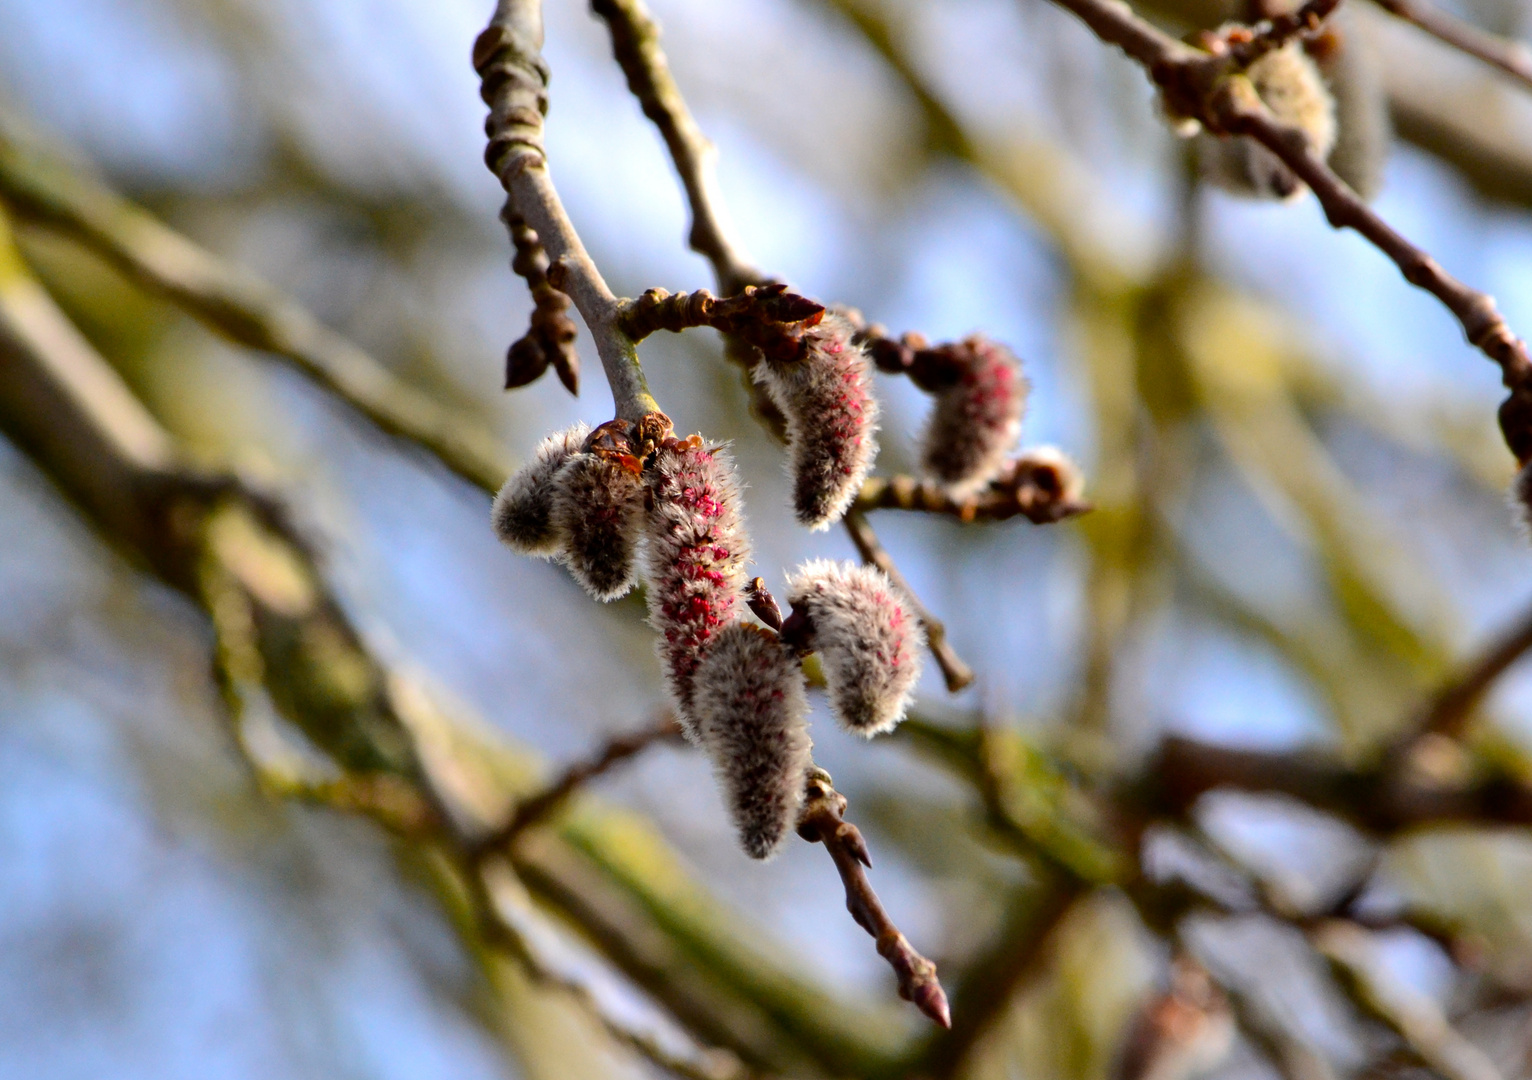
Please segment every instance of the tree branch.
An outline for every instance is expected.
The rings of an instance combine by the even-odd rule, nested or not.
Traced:
[[[1532,647],[1532,612],[1528,612],[1516,623],[1494,638],[1447,683],[1439,689],[1410,728],[1406,739],[1412,742],[1418,737],[1431,734],[1457,737],[1461,735],[1474,710],[1497,679]]]
[[[1532,89],[1532,53],[1524,43],[1497,36],[1430,5],[1409,0],[1373,0],[1380,8],[1422,30],[1446,44],[1497,68],[1511,76],[1528,89]]]
[[[805,803],[797,821],[797,831],[806,841],[823,843],[830,854],[845,887],[847,906],[855,921],[875,939],[878,951],[896,972],[901,997],[914,1003],[921,1011],[946,1029],[952,1026],[948,1002],[937,977],[935,965],[915,951],[884,910],[864,871],[871,866],[870,855],[858,828],[842,818],[847,804],[845,797],[834,789],[829,774],[815,767],[808,776]]]
[[[551,260],[548,278],[553,287],[570,295],[585,322],[604,366],[618,418],[634,422],[660,410],[649,391],[632,341],[617,325],[618,301],[588,254],[564,208],[550,175],[542,141],[548,71],[541,55],[543,36],[541,0],[500,0],[490,23],[473,45],[473,63],[482,80],[481,97],[491,110],[485,126],[488,142],[484,160],[509,195],[516,214],[532,227]]]
[[[1500,415],[1508,445],[1520,462],[1532,458],[1532,359],[1498,311],[1491,296],[1464,285],[1375,214],[1314,152],[1301,129],[1275,120],[1247,81],[1230,77],[1240,69],[1239,51],[1223,47],[1220,39],[1208,40],[1218,52],[1202,52],[1177,41],[1137,16],[1121,0],[1053,0],[1084,21],[1101,40],[1118,47],[1143,66],[1173,112],[1194,118],[1215,135],[1247,135],[1269,149],[1312,189],[1332,227],[1354,229],[1391,259],[1409,282],[1437,297],[1457,318],[1469,342],[1501,367],[1504,383],[1513,393]]]
[[[753,267],[733,236],[718,189],[716,175],[716,148],[702,133],[686,105],[659,44],[660,29],[641,0],[592,0],[592,11],[608,24],[614,55],[644,113],[659,130],[685,190],[692,218],[688,241],[691,248],[711,263],[719,291],[727,297],[750,285],[764,284],[766,279]]]
[[[854,504],[856,510],[892,509],[949,515],[967,524],[976,521],[1002,521],[1022,515],[1035,524],[1052,524],[1089,511],[1093,506],[1079,498],[1079,477],[1057,454],[1040,455],[1024,451],[987,489],[968,499],[955,500],[943,484],[904,475],[866,479]]]

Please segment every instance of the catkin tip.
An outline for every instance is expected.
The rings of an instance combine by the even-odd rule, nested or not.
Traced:
[[[506,546],[521,554],[546,558],[557,556],[562,548],[564,537],[555,526],[552,514],[556,474],[571,456],[579,452],[589,432],[585,424],[577,423],[573,427],[546,437],[535,450],[531,460],[504,482],[493,503],[491,517],[494,532]]]

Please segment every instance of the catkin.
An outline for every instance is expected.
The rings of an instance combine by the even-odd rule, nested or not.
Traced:
[[[919,622],[906,600],[884,573],[876,568],[818,559],[804,565],[790,578],[788,598],[796,616],[802,611],[812,628],[812,646],[820,655],[832,710],[845,728],[867,738],[889,731],[903,719],[921,670],[923,637]]]
[[[694,675],[693,710],[697,737],[710,759],[743,848],[753,858],[766,859],[775,853],[791,827],[801,802],[812,744],[805,723],[808,707],[802,672],[795,655],[770,632],[738,621],[717,631]]]
[[[1328,157],[1336,138],[1335,104],[1315,64],[1297,41],[1289,43],[1254,62],[1246,73],[1259,97],[1278,121],[1300,128],[1307,136],[1311,148],[1320,159]],[[1287,200],[1298,197],[1305,189],[1298,177],[1272,152],[1247,136],[1219,138],[1205,133],[1197,137],[1202,168],[1208,179],[1233,193],[1260,198]]]
[[[634,586],[637,548],[642,532],[644,494],[640,462],[629,454],[594,448],[571,456],[555,475],[553,482],[552,525],[565,544],[560,555],[574,578],[598,601],[608,602],[626,594]]]
[[[494,530],[503,543],[520,554],[548,558],[558,555],[562,549],[564,539],[553,525],[552,512],[556,474],[572,455],[579,453],[589,431],[585,424],[579,423],[569,429],[547,436],[537,448],[531,460],[506,481],[494,500],[491,517]]]
[[[949,365],[956,380],[938,391],[922,442],[922,466],[925,473],[942,483],[955,498],[963,498],[985,486],[998,474],[1018,441],[1029,388],[1018,359],[1008,348],[978,334],[942,349],[944,367]]]
[[[669,690],[685,733],[692,742],[698,741],[692,709],[692,679],[713,635],[737,618],[749,555],[732,459],[724,447],[706,445],[695,435],[686,440],[669,440],[660,447],[648,475],[649,507],[645,516],[645,574],[650,622],[660,636],[658,647]]]
[[[853,341],[854,328],[842,316],[831,314],[803,332],[800,358],[792,360],[763,359],[754,366],[754,378],[785,417],[796,520],[812,530],[822,530],[839,520],[856,494],[877,453],[875,437],[879,408],[873,393],[873,366],[864,348]]]

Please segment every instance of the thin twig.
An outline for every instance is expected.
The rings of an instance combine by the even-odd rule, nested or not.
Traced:
[[[910,476],[872,477],[865,480],[854,505],[857,510],[892,509],[949,515],[967,523],[978,521],[1003,521],[1021,515],[1035,524],[1052,524],[1089,511],[1093,506],[1078,497],[1078,477],[1064,474],[1069,465],[1050,453],[1045,460],[1023,453],[1004,473],[976,496],[955,500],[944,485],[930,479],[923,480]]]
[[[711,262],[720,292],[729,296],[749,285],[766,281],[741,250],[726,219],[716,180],[716,149],[696,124],[673,77],[659,43],[660,29],[641,0],[592,0],[592,11],[607,23],[612,41],[613,53],[643,111],[660,132],[687,195],[692,218],[688,241],[691,248]]]
[[[875,939],[878,951],[896,972],[901,997],[914,1003],[924,1013],[944,1028],[952,1027],[948,1002],[936,974],[936,965],[916,952],[885,911],[864,871],[872,865],[867,847],[857,827],[842,818],[847,805],[846,798],[834,789],[829,774],[816,767],[808,777],[804,804],[796,829],[805,840],[823,843],[830,853],[845,887],[847,906],[855,921]]]
[[[570,295],[585,322],[604,366],[618,418],[633,421],[660,410],[649,392],[632,340],[617,326],[618,301],[585,249],[551,179],[542,140],[548,70],[541,54],[543,35],[541,0],[500,0],[491,21],[473,45],[473,63],[482,80],[481,97],[491,110],[485,125],[487,140],[485,162],[509,195],[516,214],[532,227],[551,260],[548,278],[553,287]]]
[[[884,548],[861,510],[854,507],[845,514],[843,523],[863,561],[883,571],[898,588],[902,590],[914,608],[924,629],[929,650],[941,669],[948,690],[955,693],[972,683],[975,677],[973,670],[959,657],[948,642],[944,624],[924,607],[904,579],[893,559]]]
[[[1495,638],[1453,678],[1437,691],[1410,730],[1411,739],[1430,734],[1454,737],[1460,736],[1473,711],[1497,679],[1526,652],[1532,648],[1532,611]]]
[[[1373,0],[1377,5],[1391,14],[1414,25],[1442,42],[1495,67],[1515,78],[1527,88],[1532,88],[1532,52],[1525,43],[1493,34],[1432,6],[1410,0]]]
[[[663,721],[641,730],[611,737],[590,757],[572,765],[544,789],[521,801],[508,821],[476,845],[481,852],[486,853],[502,850],[527,828],[547,818],[588,782],[659,742],[679,737],[682,729],[673,717],[667,716]]]
[[[1082,19],[1101,40],[1118,47],[1143,66],[1162,91],[1169,110],[1195,119],[1214,135],[1247,135],[1269,149],[1312,189],[1332,227],[1354,229],[1396,263],[1407,281],[1435,295],[1459,320],[1468,341],[1501,367],[1505,384],[1513,393],[1500,413],[1506,441],[1520,462],[1532,457],[1532,358],[1498,311],[1492,297],[1464,285],[1384,221],[1332,171],[1314,151],[1302,129],[1276,121],[1247,80],[1229,77],[1241,66],[1233,49],[1209,53],[1184,45],[1134,14],[1122,0],[1053,0]]]

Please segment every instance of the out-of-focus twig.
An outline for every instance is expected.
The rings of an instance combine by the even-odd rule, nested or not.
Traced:
[[[1527,88],[1532,89],[1532,52],[1525,43],[1501,37],[1481,29],[1431,5],[1413,0],[1373,0],[1379,7],[1393,15],[1412,24],[1446,44],[1497,68],[1513,77]]]
[[[1431,734],[1455,737],[1461,735],[1475,708],[1497,679],[1532,647],[1532,613],[1528,613],[1492,640],[1435,693],[1407,733],[1408,740]]]
[[[49,158],[0,131],[0,199],[22,219],[38,222],[78,240],[140,284],[161,295],[224,338],[289,361],[386,432],[424,447],[455,474],[488,491],[495,491],[510,468],[504,454],[490,432],[407,383],[271,285],[203,249],[141,209],[55,159]]]
[[[1457,318],[1469,342],[1498,364],[1511,397],[1501,409],[1501,424],[1509,447],[1520,462],[1532,457],[1532,360],[1523,341],[1515,336],[1489,295],[1470,288],[1446,272],[1435,260],[1392,228],[1327,167],[1299,128],[1277,121],[1247,80],[1235,77],[1242,65],[1238,50],[1230,47],[1228,33],[1204,39],[1213,52],[1196,49],[1176,40],[1134,14],[1130,7],[1116,0],[1053,0],[1080,18],[1102,41],[1116,46],[1144,67],[1172,112],[1198,120],[1206,130],[1221,136],[1248,135],[1272,152],[1312,189],[1333,228],[1352,228],[1393,260],[1408,281],[1437,297]]]
[[[664,720],[647,728],[611,737],[590,757],[570,766],[545,788],[519,802],[510,819],[476,846],[486,854],[503,848],[514,841],[523,830],[547,818],[588,782],[661,741],[679,738],[681,727],[674,718],[667,716]]]
[[[710,260],[720,292],[730,296],[748,285],[765,283],[763,277],[750,263],[732,233],[718,189],[716,174],[716,149],[699,128],[686,105],[659,44],[660,29],[641,0],[592,0],[592,11],[608,24],[614,56],[626,77],[629,89],[661,134],[686,193],[692,217],[688,241],[693,250]]]
[[[847,906],[855,921],[875,939],[879,954],[891,965],[898,979],[900,995],[944,1028],[952,1027],[948,1002],[938,979],[935,965],[915,951],[887,914],[864,872],[871,864],[867,846],[856,826],[844,820],[847,799],[834,789],[830,775],[816,768],[808,774],[804,805],[797,821],[797,831],[806,841],[823,843],[829,852],[845,887]]]
[[[853,508],[844,515],[843,523],[863,561],[883,571],[906,596],[914,607],[925,631],[928,648],[941,670],[948,690],[956,692],[971,684],[975,677],[973,670],[958,656],[947,640],[944,624],[922,605],[907,584],[893,559],[883,547],[861,510]]]

